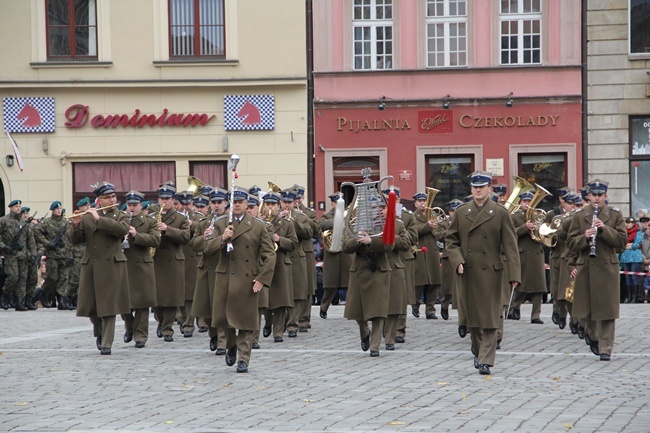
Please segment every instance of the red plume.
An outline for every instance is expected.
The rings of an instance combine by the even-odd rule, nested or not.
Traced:
[[[424,246],[419,250],[422,252],[426,253],[428,249],[426,248],[428,247]]]
[[[386,220],[382,236],[382,243],[386,245],[391,245],[395,243],[395,230],[396,208],[396,194],[394,191],[390,191],[388,195],[388,200],[386,216]]]

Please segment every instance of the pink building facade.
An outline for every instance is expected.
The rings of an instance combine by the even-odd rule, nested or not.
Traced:
[[[343,181],[361,181],[360,168],[373,168],[373,179],[392,174],[405,200],[426,187],[440,188],[435,205],[442,205],[452,198],[461,198],[470,193],[467,175],[478,168],[494,173],[494,183],[505,183],[512,189],[514,175],[538,183],[552,192],[563,185],[580,189],[582,182],[581,11],[579,0],[517,0],[495,1],[459,0],[316,0],[314,4],[314,98],[315,198],[321,211],[329,206],[327,196],[338,190]],[[548,197],[541,206],[551,208],[553,199]]]

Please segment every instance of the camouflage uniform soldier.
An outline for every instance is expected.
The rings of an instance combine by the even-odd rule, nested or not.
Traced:
[[[42,222],[35,234],[36,239],[46,256],[46,261],[47,275],[43,284],[43,298],[49,299],[56,293],[57,305],[58,310],[74,309],[68,294],[68,285],[70,269],[73,263],[68,235],[69,222],[62,215],[63,209],[60,201],[54,201],[49,208],[53,215]]]
[[[21,200],[14,200],[9,203],[10,212],[0,219],[0,248],[4,257],[4,269],[6,276],[2,306],[7,308],[12,297],[15,297],[15,311],[24,311],[37,309],[30,299],[26,299],[26,281],[28,260],[35,260],[36,249],[33,234],[28,223],[21,217]]]
[[[35,260],[28,260],[28,267],[26,279],[26,299],[31,303],[35,303],[35,297],[36,287],[38,283],[38,269],[40,266],[40,260],[41,254],[36,243],[36,255]],[[29,225],[29,229],[33,234],[37,227],[39,221],[34,219],[30,214],[31,209],[28,207],[21,207],[21,214],[23,218]]]

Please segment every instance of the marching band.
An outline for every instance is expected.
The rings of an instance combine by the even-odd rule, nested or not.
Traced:
[[[549,193],[542,187],[516,177],[514,191],[506,198],[506,185],[492,185],[492,174],[481,170],[470,174],[471,194],[466,200],[452,199],[444,209],[432,206],[438,190],[430,188],[413,196],[415,210],[407,210],[400,202],[400,190],[389,177],[373,182],[368,168],[362,183],[351,185],[356,194],[346,208],[342,192],[329,197],[333,206],[318,220],[315,212],[301,203],[306,188],[296,185],[283,189],[269,182],[269,192],[235,185],[237,160],[233,155],[231,191],[211,187],[191,177],[189,190],[177,192],[173,181],[160,184],[157,204],[147,208],[143,193],[133,190],[124,195],[126,210],[119,210],[114,186],[108,182],[95,185],[97,208],[86,198],[77,203],[79,210],[65,217],[61,202],[52,202],[50,218],[34,219],[18,199],[9,203],[9,213],[0,219],[0,241],[6,277],[1,299],[2,309],[35,310],[36,298],[42,305],[77,310],[77,315],[91,318],[99,353],[110,356],[115,332],[115,316],[120,314],[125,323],[124,342],[135,341],[135,347],[144,349],[149,333],[149,311],[153,309],[159,338],[173,343],[175,321],[179,323],[182,337],[191,338],[196,330],[209,334],[209,348],[241,373],[248,372],[252,350],[260,347],[259,333],[277,343],[311,330],[311,304],[320,305],[320,319],[327,319],[329,308],[339,291],[347,290],[344,317],[358,322],[361,348],[378,358],[383,337],[388,352],[406,342],[407,307],[417,320],[423,303],[425,319],[437,319],[436,303],[442,320],[449,320],[449,307],[458,311],[458,333],[462,339],[470,333],[470,348],[479,374],[490,374],[504,337],[504,319],[521,320],[521,303],[530,298],[532,305],[531,323],[541,325],[541,305],[546,294],[545,248],[550,248],[550,291],[553,302],[553,323],[583,339],[600,360],[610,361],[615,338],[615,321],[619,316],[619,268],[617,254],[626,249],[626,225],[619,209],[607,204],[607,182],[595,178],[582,192],[558,189],[560,206],[547,212],[537,207]],[[36,268],[42,255],[46,256],[45,282],[38,297],[34,295]],[[317,286],[315,248],[323,244],[322,285]]]

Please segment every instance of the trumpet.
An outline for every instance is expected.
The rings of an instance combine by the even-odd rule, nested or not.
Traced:
[[[89,210],[78,213],[75,213],[71,215],[67,216],[64,216],[65,219],[70,219],[75,217],[84,215],[90,212],[90,210]],[[112,208],[120,205],[118,204],[120,203],[116,203],[111,205],[98,208],[95,208],[96,211]]]

